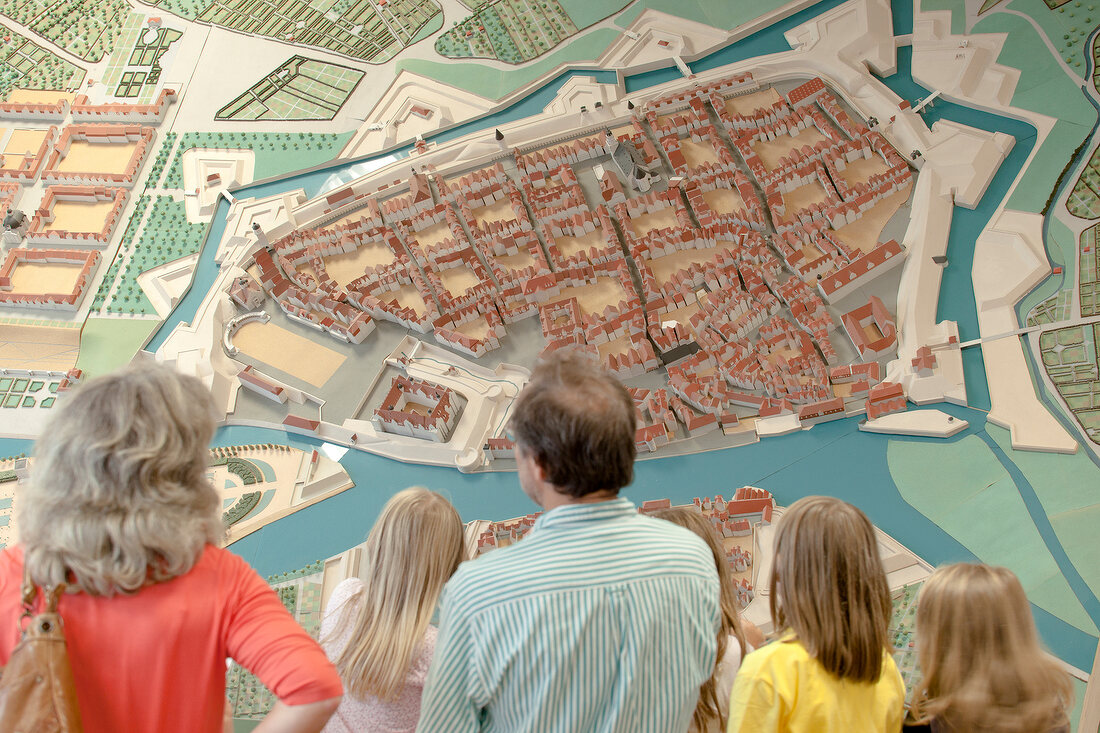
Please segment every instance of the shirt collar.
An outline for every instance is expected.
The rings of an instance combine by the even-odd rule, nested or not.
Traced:
[[[540,515],[534,525],[533,530],[540,530],[577,525],[590,522],[613,520],[628,517],[636,514],[637,510],[635,505],[628,499],[622,496],[603,502],[583,504],[568,504],[557,507]]]

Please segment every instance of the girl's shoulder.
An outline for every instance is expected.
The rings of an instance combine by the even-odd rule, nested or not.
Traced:
[[[353,577],[341,581],[333,590],[324,608],[320,631],[321,644],[331,656],[343,648],[352,632],[349,623],[353,617],[355,608],[353,604],[365,586],[359,578]]]
[[[741,670],[750,673],[770,671],[777,671],[790,672],[812,660],[804,646],[792,635],[785,635],[747,653],[741,661]]]
[[[361,594],[365,586],[362,580],[356,577],[351,577],[340,582],[333,590],[325,607],[325,616],[331,616],[340,612],[348,603]]]
[[[364,582],[359,578],[354,576],[345,579],[338,584],[334,589],[330,599],[330,603],[335,600],[345,600],[357,594],[365,588]]]

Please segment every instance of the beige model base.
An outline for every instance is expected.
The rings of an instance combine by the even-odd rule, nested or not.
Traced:
[[[16,87],[10,92],[6,101],[12,103],[52,104],[62,100],[65,100],[71,103],[76,96],[76,92],[67,92],[55,90],[41,90],[21,89]]]
[[[101,231],[115,204],[114,200],[90,202],[66,201],[57,201],[53,207],[54,220],[45,227],[46,231],[95,232]]]
[[[3,156],[21,156],[28,153],[34,154],[40,147],[47,134],[47,130],[27,129],[13,129],[8,139],[7,144],[3,151]]]
[[[857,220],[834,231],[832,235],[850,248],[864,252],[868,252],[875,248],[881,240],[880,235],[888,221],[908,200],[912,189],[912,185],[906,185],[903,190],[885,198],[874,205]]]
[[[316,387],[322,387],[342,365],[346,357],[311,340],[271,323],[251,322],[242,326],[234,335],[234,345],[242,352]]]
[[[200,148],[194,148],[183,152],[182,167],[185,195],[184,199],[187,219],[192,223],[204,223],[212,219],[220,193],[230,187],[246,186],[254,180],[255,152],[247,149],[236,149],[224,150]]]
[[[1020,337],[985,338],[1011,332],[1018,328],[1014,305],[1050,272],[1042,242],[1042,219],[1041,215],[1016,212],[1002,212],[979,237],[975,249],[973,271],[974,290],[978,311],[979,328],[983,337],[982,345],[992,405],[989,415],[990,422],[1010,429],[1013,448],[1069,453],[1077,451],[1078,443],[1048,411],[1036,395]]]
[[[953,436],[970,426],[968,421],[951,416],[938,410],[926,409],[887,414],[874,419],[861,422],[859,426],[860,431],[887,434],[944,438]]]
[[[0,324],[0,364],[7,368],[65,371],[75,366],[79,347],[80,329],[6,324]]]
[[[83,266],[79,264],[57,263],[30,263],[24,262],[15,267],[12,273],[11,282],[11,293],[19,294],[68,293],[74,289],[78,277],[83,270]]]
[[[138,142],[114,143],[95,143],[82,140],[74,140],[70,143],[68,151],[58,162],[56,170],[63,172],[81,172],[121,174],[125,172],[135,151],[138,146]]]
[[[156,311],[158,319],[166,319],[170,314],[172,309],[184,296],[191,283],[199,255],[193,254],[143,272],[137,279],[138,284]]]

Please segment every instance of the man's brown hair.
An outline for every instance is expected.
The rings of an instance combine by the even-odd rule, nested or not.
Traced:
[[[531,379],[517,398],[509,425],[510,430],[522,450],[529,452],[545,473],[546,479],[561,492],[574,497],[581,497],[600,490],[616,491],[632,482],[636,428],[635,408],[631,396],[616,378],[580,351],[561,349],[554,352],[536,366]]]
[[[836,677],[861,682],[876,682],[880,676],[887,647],[888,626],[892,607],[886,576],[879,554],[873,526],[864,513],[852,505],[833,497],[811,496],[796,501],[783,514],[778,523],[771,580],[770,610],[776,630],[789,629],[810,655]]]

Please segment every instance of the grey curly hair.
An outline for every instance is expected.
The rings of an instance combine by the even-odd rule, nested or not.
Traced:
[[[35,582],[48,588],[62,582],[96,596],[135,592],[145,585],[167,580],[187,573],[199,558],[206,543],[219,543],[224,537],[220,496],[206,477],[208,448],[215,426],[215,407],[210,393],[200,381],[162,365],[142,363],[90,381],[67,397],[37,442],[30,481],[17,497],[16,518],[27,569]]]

